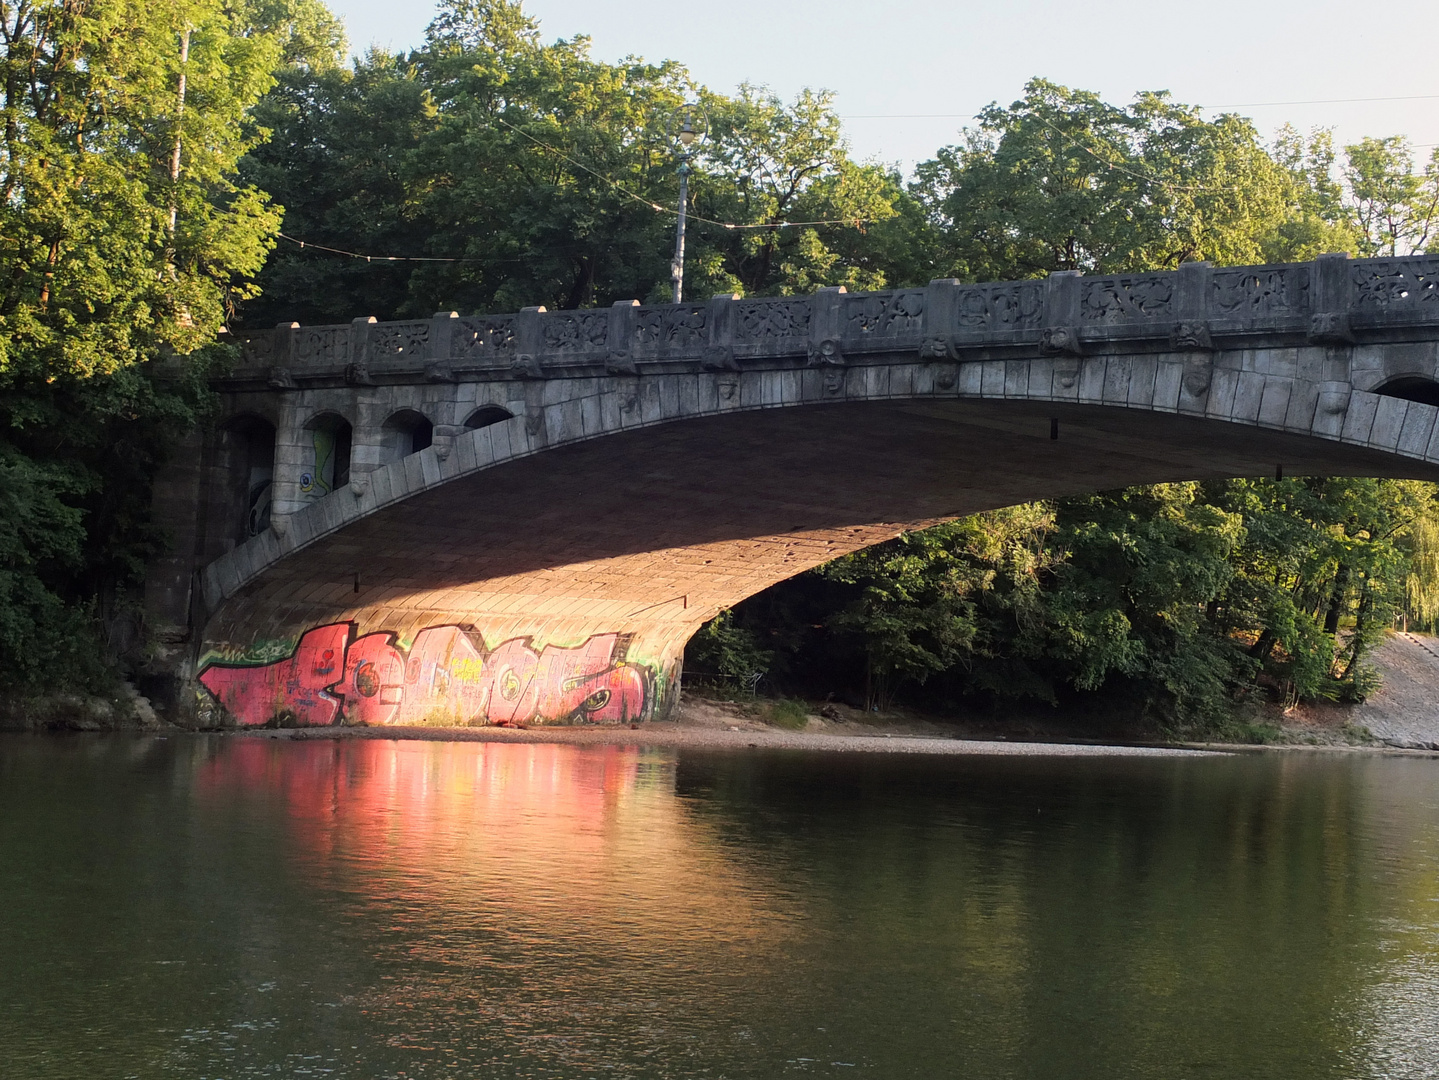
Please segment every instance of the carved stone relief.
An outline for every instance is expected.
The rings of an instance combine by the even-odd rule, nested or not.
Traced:
[[[663,308],[640,308],[636,310],[635,329],[635,340],[642,345],[653,345],[662,347],[685,348],[703,344],[707,339],[707,313],[705,307],[690,305],[670,305]]]
[[[315,328],[303,328],[294,332],[293,345],[295,362],[305,364],[343,363],[349,359],[349,327],[319,327]]]
[[[270,366],[274,361],[276,346],[274,332],[262,332],[254,335],[240,338],[239,344],[243,360],[246,365],[261,366]]]
[[[455,332],[457,350],[461,356],[487,356],[512,352],[514,348],[515,336],[512,316],[461,318]]]
[[[1179,322],[1171,329],[1170,340],[1171,347],[1177,350],[1210,350],[1214,348],[1211,332],[1206,322]]]
[[[957,320],[961,330],[978,331],[1000,331],[1030,329],[1039,325],[1042,319],[1043,283],[1035,282],[1009,285],[966,287],[959,295]]]
[[[810,307],[808,300],[782,300],[778,301],[742,301],[737,304],[736,333],[737,340],[748,342],[762,342],[786,338],[801,338],[809,335]]]
[[[1439,256],[1424,258],[1396,259],[1362,263],[1354,268],[1355,301],[1359,305],[1392,306],[1428,303],[1439,305]]]
[[[724,345],[707,345],[703,347],[701,363],[702,368],[709,371],[730,370],[738,370],[739,366],[735,360],[732,348]]]
[[[608,340],[609,312],[576,313],[551,313],[540,317],[545,345],[550,350],[562,352],[581,351],[604,348]]]
[[[844,366],[845,360],[839,340],[834,338],[826,338],[818,343],[810,346],[808,352],[808,363],[812,366]]]
[[[1213,301],[1219,313],[1232,317],[1244,318],[1303,313],[1308,308],[1309,274],[1307,266],[1255,269],[1213,271],[1212,288]]]
[[[428,351],[431,327],[428,322],[399,322],[395,323],[377,323],[370,327],[370,339],[373,356],[380,357],[404,355],[413,357],[423,355]]]
[[[1040,352],[1046,355],[1082,355],[1082,346],[1076,329],[1072,327],[1061,326],[1044,328],[1041,333]]]
[[[1174,289],[1171,276],[1153,276],[1103,278],[1085,281],[1082,302],[1082,318],[1088,322],[1119,322],[1149,319],[1168,313],[1172,303]]]
[[[916,332],[920,329],[924,308],[924,292],[920,290],[907,290],[890,293],[878,293],[846,298],[844,306],[846,334],[850,336],[899,334],[909,332]]]

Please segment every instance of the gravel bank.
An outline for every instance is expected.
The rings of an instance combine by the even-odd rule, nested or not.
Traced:
[[[264,730],[241,733],[241,737],[300,741],[342,739],[380,739],[525,743],[560,743],[585,746],[606,745],[720,749],[756,748],[812,751],[989,756],[1127,757],[1207,756],[1223,751],[1162,747],[969,740],[907,735],[864,735],[764,729],[734,730],[676,724],[657,724],[628,728],[589,728],[541,727],[526,729],[494,728],[340,728]]]

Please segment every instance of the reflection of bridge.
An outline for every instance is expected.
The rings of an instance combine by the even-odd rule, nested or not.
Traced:
[[[1227,269],[1192,263],[1175,272],[969,285],[937,280],[924,289],[772,299],[716,298],[706,303],[458,318],[306,328],[291,325],[244,339],[240,364],[220,384],[226,423],[161,480],[156,502],[180,543],[178,553],[151,570],[150,618],[193,629],[182,674],[210,665],[206,684],[226,687],[233,713],[253,723],[280,711],[317,722],[340,716],[475,721],[585,714],[616,720],[666,707],[685,639],[715,612],[780,579],[923,523],[1016,502],[1138,483],[1275,473],[1390,475],[1439,480],[1439,257],[1367,260],[1326,255],[1315,263]],[[272,661],[262,672],[226,668]]]

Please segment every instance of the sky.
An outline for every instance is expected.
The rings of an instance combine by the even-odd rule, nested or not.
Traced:
[[[1439,140],[1439,2],[1407,4],[1402,13],[1342,0],[1152,0],[1148,3],[1101,4],[1062,0],[917,0],[885,6],[872,0],[730,0],[702,5],[671,0],[530,0],[524,7],[539,22],[545,40],[587,34],[595,57],[610,62],[629,55],[682,61],[700,83],[724,93],[747,79],[790,98],[803,87],[832,89],[854,154],[909,168],[947,143],[987,104],[1018,99],[1026,80],[1034,76],[1099,93],[1113,104],[1127,103],[1137,91],[1168,89],[1179,102],[1226,108],[1252,117],[1266,138],[1287,121],[1303,130],[1329,126],[1342,144],[1367,136],[1407,135],[1425,159]],[[352,49],[362,51],[373,43],[399,50],[417,45],[435,9],[433,4],[379,0],[329,0],[330,7],[346,20]]]

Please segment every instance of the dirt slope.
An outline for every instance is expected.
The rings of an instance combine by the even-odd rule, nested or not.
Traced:
[[[1353,709],[1349,723],[1365,727],[1378,739],[1390,745],[1418,749],[1439,749],[1439,638],[1398,631],[1377,649],[1373,659],[1383,676],[1382,687],[1366,701]]]

